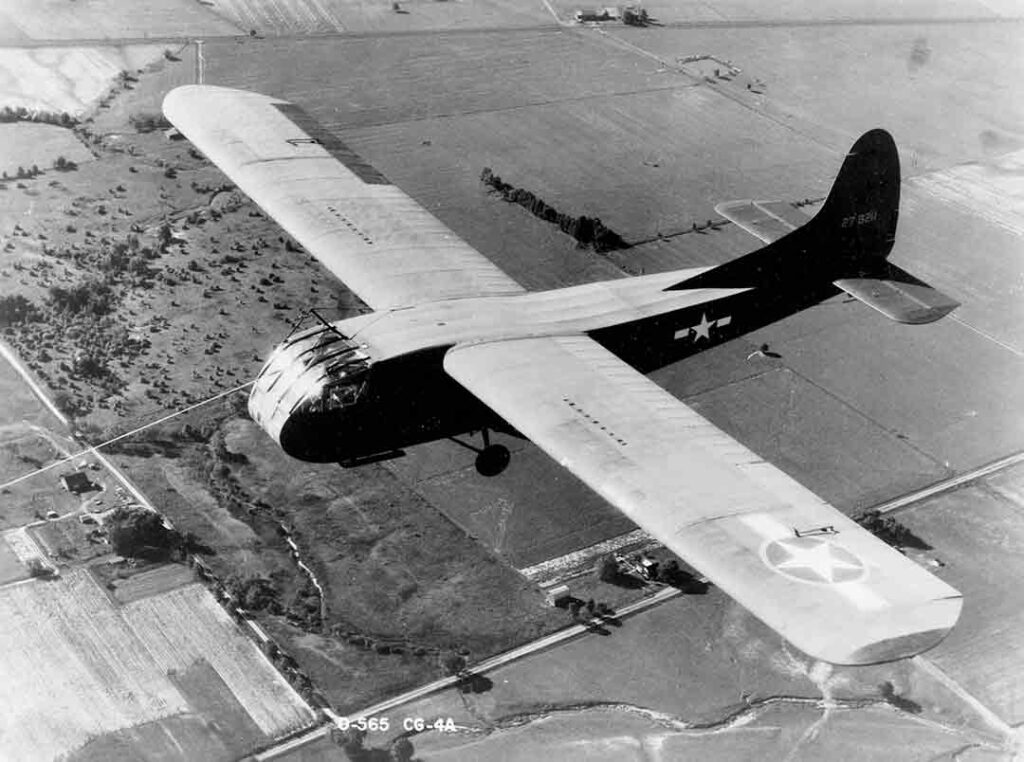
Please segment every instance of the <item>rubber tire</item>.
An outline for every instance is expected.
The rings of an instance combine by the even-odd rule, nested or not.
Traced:
[[[505,446],[496,444],[483,449],[478,455],[475,463],[476,469],[480,475],[491,477],[498,475],[504,471],[509,464],[511,456],[509,449]]]

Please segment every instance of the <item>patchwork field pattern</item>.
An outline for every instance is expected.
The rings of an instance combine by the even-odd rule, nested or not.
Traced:
[[[189,682],[171,679],[170,674],[182,675],[203,658],[228,688],[234,704],[225,708],[225,716],[204,714],[207,735],[227,735],[234,753],[310,722],[311,716],[305,705],[263,658],[202,586],[195,584],[117,608],[86,570],[77,570],[56,581],[7,586],[0,593],[0,639],[5,645],[0,671],[5,675],[5,691],[22,698],[2,704],[0,744],[12,759],[53,758],[67,754],[106,734],[168,718],[193,716],[208,706],[196,706],[185,687]],[[229,718],[245,714],[260,731],[247,733]]]

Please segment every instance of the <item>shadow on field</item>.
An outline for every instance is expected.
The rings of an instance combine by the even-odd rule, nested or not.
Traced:
[[[658,580],[670,586],[675,587],[685,594],[690,595],[703,595],[707,593],[710,587],[709,583],[698,578],[692,574],[681,569],[677,568],[674,570],[666,570]]]
[[[480,694],[488,692],[494,687],[494,682],[484,675],[469,672],[465,672],[461,677],[456,686],[459,692],[465,694]]]

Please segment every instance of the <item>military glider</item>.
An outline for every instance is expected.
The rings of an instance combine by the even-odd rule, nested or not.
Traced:
[[[251,389],[251,416],[290,455],[307,461],[360,463],[420,442],[478,431],[503,430],[522,434],[793,644],[811,656],[835,664],[868,664],[911,656],[937,644],[956,623],[963,603],[959,592],[882,542],[649,379],[644,374],[845,292],[895,321],[929,323],[955,309],[957,303],[887,261],[895,239],[900,189],[898,153],[889,133],[875,129],[855,141],[822,208],[806,225],[787,203],[746,201],[723,204],[719,211],[768,245],[718,267],[703,267],[530,293],[457,236],[337,137],[294,104],[255,93],[195,84],[170,91],[162,105],[169,120],[267,213],[373,310],[367,314],[315,325],[290,336],[273,351]],[[477,460],[481,473],[498,473],[508,461],[507,448],[487,444]]]

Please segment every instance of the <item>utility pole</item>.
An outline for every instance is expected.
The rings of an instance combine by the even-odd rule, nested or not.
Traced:
[[[203,48],[204,40],[198,39],[200,40],[195,40],[196,52],[195,64],[196,76],[196,84],[204,85],[205,71],[205,59],[203,53]]]

